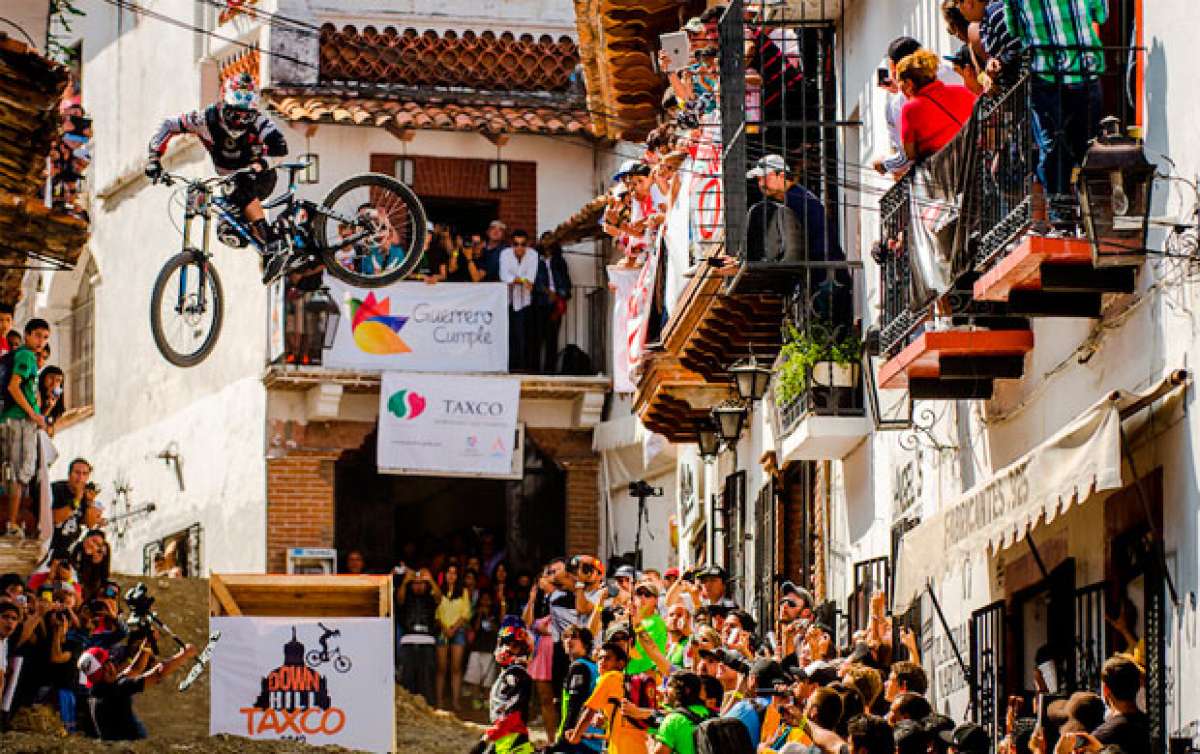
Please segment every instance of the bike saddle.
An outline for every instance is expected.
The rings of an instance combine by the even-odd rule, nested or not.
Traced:
[[[284,169],[292,171],[298,171],[307,169],[309,166],[309,162],[287,162],[283,163],[280,163],[275,167],[279,169]]]

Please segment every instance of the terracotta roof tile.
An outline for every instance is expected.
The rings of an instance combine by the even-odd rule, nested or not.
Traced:
[[[431,30],[420,33],[412,27],[399,32],[395,27],[386,27],[382,32],[371,26],[358,30],[351,25],[338,30],[332,23],[321,27],[319,79],[323,82],[355,82],[420,86],[455,86],[497,91],[566,91],[570,85],[570,77],[581,59],[577,45],[568,37],[553,38],[546,34],[537,39],[528,34],[516,36],[509,32],[446,32],[440,35]]]
[[[572,243],[599,235],[601,229],[599,223],[607,202],[607,194],[601,194],[588,202],[579,210],[552,231],[550,231],[550,240],[562,244]]]
[[[268,104],[289,121],[312,122],[383,126],[394,123],[397,127],[496,133],[522,133],[556,135],[590,135],[590,122],[587,111],[573,107],[532,104],[528,106],[498,107],[487,103],[439,102],[426,102],[367,97],[333,91],[279,89],[265,93]]]

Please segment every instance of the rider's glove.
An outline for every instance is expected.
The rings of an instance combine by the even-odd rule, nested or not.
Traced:
[[[147,163],[144,171],[146,176],[154,183],[156,183],[163,177],[163,169],[161,163],[158,159],[150,159]]]

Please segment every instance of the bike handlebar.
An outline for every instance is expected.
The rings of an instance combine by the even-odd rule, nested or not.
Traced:
[[[207,178],[192,178],[176,173],[163,172],[158,180],[169,187],[176,182],[181,182],[190,186],[195,186],[200,188],[211,189],[229,182],[242,173],[261,172],[250,166],[230,172],[224,175]],[[285,169],[298,171],[308,167],[309,162],[289,162],[281,161],[273,164],[269,163],[263,171],[268,170]]]

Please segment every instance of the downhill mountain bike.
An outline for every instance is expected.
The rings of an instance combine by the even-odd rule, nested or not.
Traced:
[[[426,214],[416,194],[405,184],[384,174],[364,173],[350,177],[333,188],[321,204],[296,197],[297,174],[309,167],[306,162],[289,162],[269,168],[288,171],[287,191],[262,205],[274,217],[269,221],[287,256],[281,275],[321,263],[329,274],[351,285],[370,288],[385,286],[412,274],[422,258],[426,239]],[[151,300],[151,327],[155,342],[162,355],[175,366],[192,367],[203,361],[215,347],[223,322],[224,310],[223,289],[209,249],[211,221],[217,220],[216,236],[223,244],[236,248],[252,247],[266,257],[266,243],[253,234],[240,211],[226,200],[224,194],[238,172],[212,178],[192,178],[164,172],[160,180],[167,185],[184,184],[184,217],[181,251],[166,262],[155,280]],[[193,243],[192,226],[196,218],[202,218],[199,245]]]

